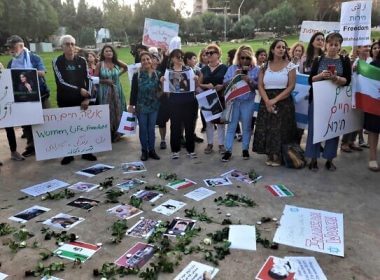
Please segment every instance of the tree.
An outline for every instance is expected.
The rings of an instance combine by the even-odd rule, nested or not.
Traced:
[[[232,29],[233,33],[237,35],[237,37],[242,37],[246,38],[253,37],[254,34],[255,24],[254,20],[248,15],[243,15],[245,16],[242,16],[240,21],[236,22]]]
[[[264,29],[273,31],[280,35],[288,33],[291,33],[296,22],[295,10],[291,6],[286,0],[279,7],[268,12],[264,15],[260,22],[260,24]]]
[[[107,0],[103,2],[104,12],[104,26],[110,30],[113,40],[120,40],[124,42],[126,38],[127,33],[126,31],[128,26],[130,25],[133,14],[131,8],[128,6],[123,6],[119,4],[117,0]]]

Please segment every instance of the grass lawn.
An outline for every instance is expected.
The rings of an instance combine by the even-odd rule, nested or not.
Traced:
[[[62,53],[60,52],[56,52],[52,53],[42,53],[38,54],[43,58],[44,63],[47,70],[46,79],[49,87],[51,91],[51,95],[50,100],[53,107],[57,107],[56,102],[56,88],[53,71],[52,70],[52,60],[56,57]],[[129,64],[134,63],[134,59],[130,53],[130,48],[122,48],[117,50],[119,59]],[[224,43],[221,43],[222,53],[222,60],[225,61],[227,51],[234,48],[238,48],[242,43],[233,43],[228,42]],[[268,49],[269,45],[264,43],[264,40],[251,40],[243,43],[250,45],[255,51],[259,48],[263,48]],[[130,93],[130,84],[126,73],[121,78],[122,83],[127,102],[128,102]],[[198,54],[198,52],[206,45],[197,45],[195,46],[183,46],[183,51],[192,51]],[[298,36],[289,36],[285,38],[289,46],[293,45],[294,43],[298,41]],[[6,66],[11,57],[7,56],[0,56],[0,62],[5,66]],[[372,34],[373,38],[380,38],[380,32],[373,32]]]

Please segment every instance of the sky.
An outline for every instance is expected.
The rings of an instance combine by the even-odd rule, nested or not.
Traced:
[[[186,11],[188,11],[192,12],[193,6],[193,0],[174,0],[176,7],[180,7],[179,6],[181,2],[185,3],[185,7],[184,11],[180,12],[182,13],[182,16],[186,17]],[[102,7],[102,1],[100,0],[86,0],[87,3],[91,6]],[[136,0],[117,0],[121,3],[123,3],[126,5],[132,5],[132,6],[138,1]],[[79,1],[80,0],[74,0],[75,5],[77,5]]]

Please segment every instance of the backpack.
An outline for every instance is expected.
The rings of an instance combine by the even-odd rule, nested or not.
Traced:
[[[306,164],[306,160],[304,156],[304,152],[301,147],[297,144],[296,143],[293,143],[289,144],[283,144],[282,147],[282,155],[283,161],[286,167],[289,168],[299,169],[304,168]]]

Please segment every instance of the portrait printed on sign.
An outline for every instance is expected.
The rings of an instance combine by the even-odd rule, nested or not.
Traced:
[[[154,246],[147,244],[139,242],[138,242],[130,249],[117,260],[115,262],[116,265],[129,268],[139,268],[139,269],[145,265],[153,255],[154,253]]]
[[[169,74],[169,80],[170,92],[178,93],[183,92],[189,92],[190,90],[190,80],[188,76],[188,71],[184,72],[170,71]]]
[[[186,231],[193,229],[194,225],[195,227],[195,220],[186,219],[176,218],[177,219],[173,219],[166,231],[165,234],[165,235],[172,236],[184,235]]]
[[[17,102],[40,102],[39,83],[38,85],[37,71],[34,69],[11,69],[12,82],[13,86],[14,94],[14,100],[17,104]]]

